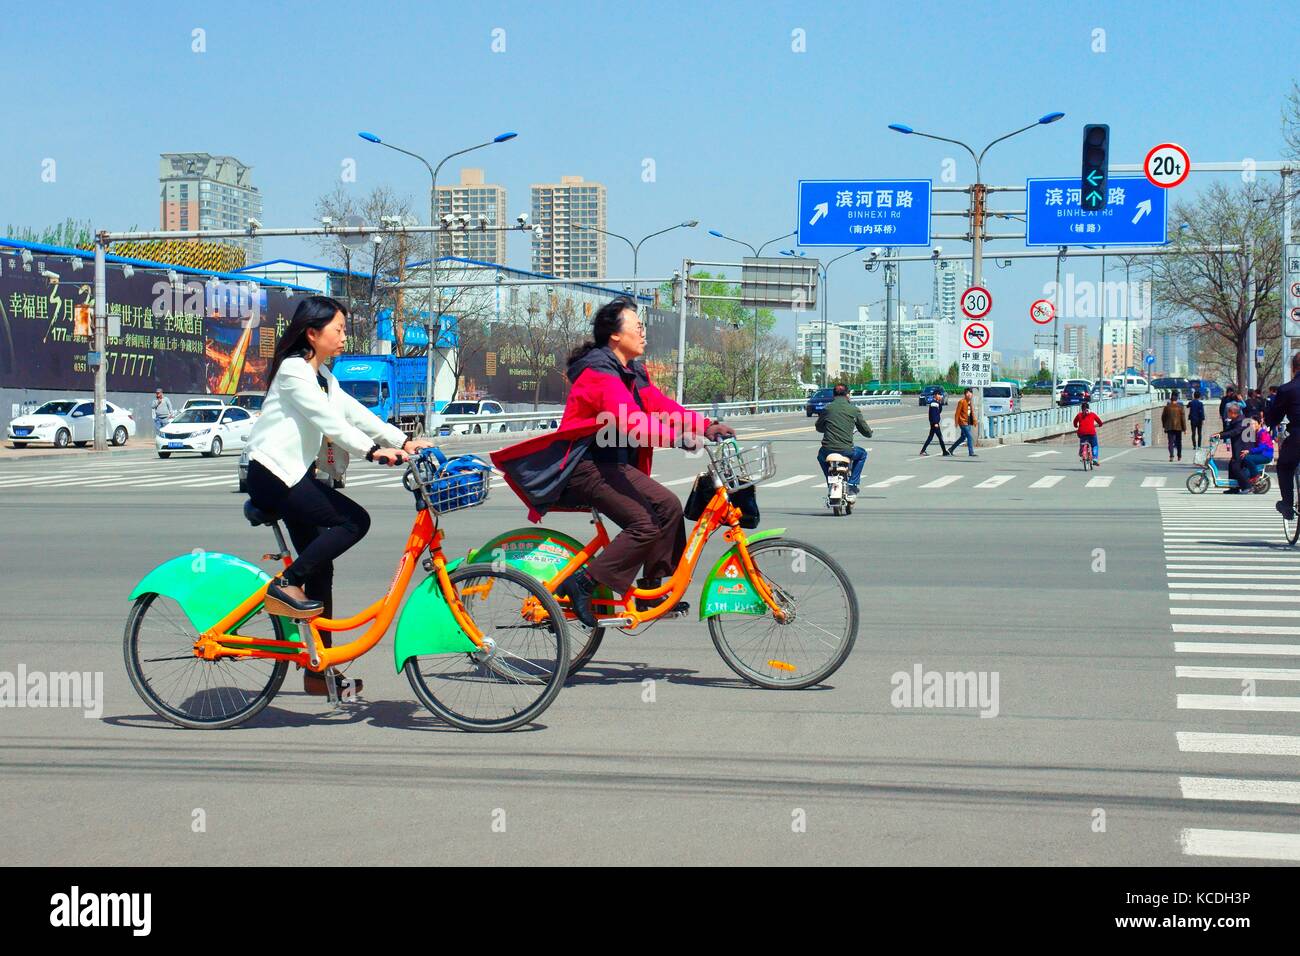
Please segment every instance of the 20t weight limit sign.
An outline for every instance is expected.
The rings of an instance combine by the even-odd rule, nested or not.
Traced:
[[[992,296],[984,287],[972,286],[963,292],[960,302],[963,314],[969,318],[978,319],[985,317],[990,311],[992,306]]]

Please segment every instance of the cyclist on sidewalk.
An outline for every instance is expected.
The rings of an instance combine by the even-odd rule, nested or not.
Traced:
[[[1104,424],[1098,415],[1090,410],[1089,402],[1083,402],[1080,407],[1080,411],[1073,420],[1073,427],[1076,429],[1081,449],[1084,444],[1090,445],[1094,468],[1100,465],[1099,452],[1098,429]]]

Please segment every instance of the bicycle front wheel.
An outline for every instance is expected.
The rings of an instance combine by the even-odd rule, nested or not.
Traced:
[[[433,713],[459,729],[474,732],[507,731],[535,720],[553,701],[563,685],[569,664],[569,639],[563,612],[553,596],[534,578],[513,568],[494,569],[491,564],[469,564],[459,567],[448,576],[465,609],[484,636],[484,648],[475,651],[425,655],[408,659],[404,668],[416,696]]]
[[[287,661],[252,657],[227,657],[209,661],[194,655],[194,645],[200,636],[182,607],[172,598],[155,593],[142,594],[132,607],[125,630],[124,653],[126,668],[132,684],[146,704],[159,715],[180,726],[193,729],[222,729],[244,722],[262,710],[278,692],[287,671]],[[281,640],[298,640],[284,620],[269,614],[261,607],[232,632],[240,636]]]
[[[708,619],[710,634],[721,657],[733,671],[754,684],[771,689],[799,689],[822,682],[840,667],[852,649],[858,630],[858,608],[855,592],[844,570],[828,553],[815,546],[783,537],[759,541],[748,549],[755,566],[789,617],[782,624],[769,611],[761,615],[733,614],[716,615]]]

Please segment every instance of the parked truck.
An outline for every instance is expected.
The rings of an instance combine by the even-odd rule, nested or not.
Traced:
[[[396,425],[412,436],[422,431],[425,411],[426,361],[424,356],[402,357],[391,355],[341,355],[335,360],[331,369],[341,388],[385,421]],[[447,404],[447,398],[439,401],[435,393],[434,410],[438,411]]]

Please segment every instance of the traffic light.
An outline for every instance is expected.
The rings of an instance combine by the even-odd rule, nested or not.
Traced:
[[[1084,127],[1082,154],[1081,197],[1081,205],[1086,210],[1099,210],[1106,206],[1107,188],[1109,137],[1109,126],[1105,124],[1089,124]]]

